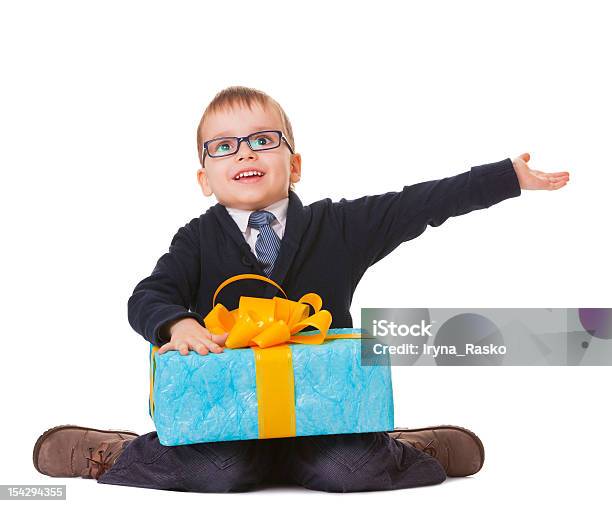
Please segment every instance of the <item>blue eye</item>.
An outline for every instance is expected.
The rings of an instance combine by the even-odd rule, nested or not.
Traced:
[[[215,151],[217,152],[222,151],[227,151],[230,149],[229,144],[225,143],[218,145]]]
[[[270,135],[266,134],[261,134],[256,137],[251,142],[254,147],[257,146],[265,146],[269,144],[273,144],[276,142],[275,141]]]

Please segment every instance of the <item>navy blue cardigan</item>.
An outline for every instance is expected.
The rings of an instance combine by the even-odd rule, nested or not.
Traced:
[[[316,292],[323,298],[323,305],[333,316],[332,327],[353,327],[350,308],[354,291],[366,270],[401,244],[421,235],[428,226],[438,227],[449,218],[485,208],[509,198],[519,196],[521,191],[511,160],[507,158],[499,162],[473,167],[469,171],[450,177],[404,186],[402,191],[333,202],[328,198],[304,206],[295,192],[290,191],[285,232],[271,278],[283,287],[289,299],[297,300],[305,293]],[[178,230],[173,239],[168,252],[159,259],[151,275],[139,282],[128,302],[128,319],[134,330],[156,346],[169,342],[168,325],[178,318],[193,317],[203,324],[203,317],[212,309],[212,297],[219,284],[229,277],[241,273],[265,274],[236,224],[222,204],[216,204]],[[241,295],[260,297],[282,296],[274,286],[260,281],[242,280],[226,286],[215,300],[231,310],[237,307]]]

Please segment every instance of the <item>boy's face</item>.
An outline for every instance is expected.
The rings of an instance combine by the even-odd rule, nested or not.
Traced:
[[[292,155],[287,145],[283,140],[277,148],[261,151],[253,151],[246,141],[242,141],[236,153],[227,156],[211,158],[207,153],[204,162],[205,167],[197,170],[197,178],[205,196],[214,194],[219,203],[227,207],[249,210],[261,209],[287,196],[290,182],[298,182],[301,175],[301,156],[297,153]],[[229,136],[241,137],[263,130],[283,130],[279,113],[271,107],[262,107],[255,103],[252,110],[245,106],[237,104],[230,109],[217,112],[208,116],[203,126],[202,135],[204,142],[214,138]],[[264,173],[262,177],[257,176],[235,180],[236,175],[245,170],[256,170]]]

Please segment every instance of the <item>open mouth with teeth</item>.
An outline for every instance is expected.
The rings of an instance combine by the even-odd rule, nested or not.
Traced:
[[[250,170],[248,171],[241,172],[234,177],[233,180],[243,183],[250,183],[257,182],[266,175],[262,172],[257,170]]]

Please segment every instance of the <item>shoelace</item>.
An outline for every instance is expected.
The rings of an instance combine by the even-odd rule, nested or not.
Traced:
[[[405,439],[400,438],[401,433],[397,433],[397,435],[393,434],[392,437],[395,439],[406,442],[417,449],[426,453],[433,457],[436,457],[437,452],[435,447],[430,447],[436,440],[431,440],[425,445],[419,441],[412,441]]]
[[[89,457],[86,457],[88,465],[87,470],[83,473],[83,477],[87,477],[97,479],[109,469],[111,468],[118,456],[118,449],[123,449],[124,441],[119,441],[120,445],[117,449],[116,441],[111,444],[107,442],[102,442],[97,451],[98,459],[93,458],[93,447],[88,447]]]
[[[424,446],[421,442],[417,441],[413,442],[408,442],[417,449],[424,452],[429,454],[430,456],[435,457],[437,453],[435,447],[430,447],[431,444],[434,443],[434,440],[430,440],[428,444]]]

